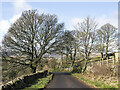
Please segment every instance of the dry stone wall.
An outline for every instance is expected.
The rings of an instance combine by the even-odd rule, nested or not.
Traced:
[[[4,85],[2,85],[2,90],[7,90],[5,89],[10,90],[17,90],[15,89],[19,90],[17,89],[23,89],[23,88],[28,86],[28,85],[33,83],[33,82],[39,78],[42,78],[47,76],[48,72],[49,71],[45,71],[43,72],[38,72],[33,74],[20,77],[12,81],[11,81]]]

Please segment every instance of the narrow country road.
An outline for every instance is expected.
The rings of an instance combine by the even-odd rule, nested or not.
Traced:
[[[53,74],[54,74],[53,80],[48,84],[46,88],[91,88],[85,84],[81,81],[71,75],[69,74],[71,73],[54,72]]]

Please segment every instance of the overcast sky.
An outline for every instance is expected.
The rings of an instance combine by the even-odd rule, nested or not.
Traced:
[[[24,0],[19,0],[21,2],[18,2],[18,0],[16,0],[16,2],[1,2],[0,5],[2,5],[2,8],[1,6],[0,10],[2,13],[2,15],[0,19],[0,44],[4,35],[7,33],[8,29],[12,23],[16,21],[17,18],[21,16],[22,11],[32,9],[37,9],[41,15],[41,13],[57,14],[56,15],[58,16],[59,22],[64,22],[65,24],[65,29],[69,30],[73,30],[74,29],[73,26],[75,26],[78,22],[82,22],[83,19],[88,16],[93,17],[94,17],[98,24],[98,28],[105,24],[105,23],[109,23],[115,26],[116,27],[118,27],[118,3],[116,2],[27,2]]]

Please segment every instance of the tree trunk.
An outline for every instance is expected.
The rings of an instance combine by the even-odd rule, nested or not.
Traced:
[[[74,51],[74,56],[73,60],[75,61],[76,57],[76,47]]]
[[[103,52],[101,52],[101,56],[103,59]]]
[[[85,71],[87,67],[87,61],[88,59],[86,57],[84,67],[82,72],[86,72]]]
[[[72,53],[70,53],[70,59],[73,60],[72,55]]]
[[[30,68],[32,69],[32,73],[36,73],[37,66],[33,66],[31,63]]]
[[[73,67],[75,61],[73,59],[72,66]]]
[[[68,52],[66,55],[66,63],[67,65],[68,57]]]
[[[33,68],[33,73],[36,73],[36,67]]]
[[[72,66],[73,67],[76,57],[76,49],[75,47],[74,53]]]
[[[103,52],[101,52],[101,62],[100,60],[101,64],[100,65],[104,64],[103,63]]]
[[[108,47],[109,37],[107,37],[106,48],[106,54],[105,52],[106,55],[106,59],[108,56]]]
[[[106,48],[106,53],[107,65],[108,67],[109,62],[108,51],[108,41],[107,39]]]
[[[72,53],[70,53],[71,64],[72,62],[71,66],[73,66],[73,60]]]

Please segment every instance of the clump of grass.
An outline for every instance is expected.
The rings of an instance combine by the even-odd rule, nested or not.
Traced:
[[[52,74],[48,76],[47,77],[38,79],[36,83],[33,85],[32,85],[29,87],[24,88],[23,90],[29,90],[30,88],[30,90],[34,88],[34,89],[43,88],[45,87],[52,78]]]

